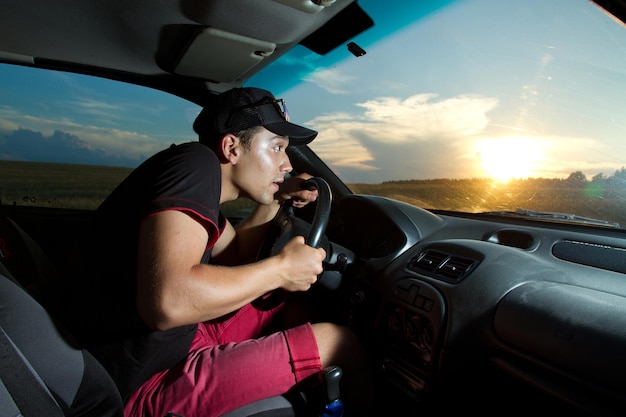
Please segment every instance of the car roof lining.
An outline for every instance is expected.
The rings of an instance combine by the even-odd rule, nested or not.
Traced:
[[[135,0],[131,2],[117,0],[117,7],[110,7],[111,0],[91,0],[86,2],[67,0],[60,0],[62,13],[51,15],[48,0],[33,0],[26,2],[4,2],[0,22],[0,61],[34,65],[54,62],[65,70],[121,79],[123,74],[134,74],[151,79],[140,82],[167,91],[178,83],[217,92],[241,85],[251,76],[309,36],[336,16],[333,26],[343,28],[337,36],[327,31],[311,45],[327,53],[364,29],[363,18],[368,16],[356,4],[353,0],[338,0],[314,13],[306,12],[283,3],[298,3],[302,0],[214,0],[210,1],[190,0]],[[196,49],[192,62],[199,67],[194,71],[185,71],[185,75],[175,74],[176,69],[195,37],[208,29],[213,28],[236,37],[243,37],[252,40],[239,49],[247,66],[231,56],[218,57],[202,54],[203,48]],[[275,50],[263,59],[249,58],[250,46],[256,42],[275,44]],[[23,37],[8,36],[16,31],[23,33]],[[221,75],[218,80],[213,75],[217,69]]]

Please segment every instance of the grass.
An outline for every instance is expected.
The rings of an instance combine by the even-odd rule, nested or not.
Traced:
[[[597,218],[626,225],[626,188],[623,183],[616,181],[586,182],[575,182],[571,180],[535,178],[512,180],[505,184],[487,179],[464,179],[456,180],[448,179],[401,181],[396,181],[379,184],[354,184],[350,187],[355,193],[379,195],[399,200],[424,208],[456,211],[475,212],[527,209],[550,212],[571,213],[586,217]]]
[[[87,209],[95,209],[104,198],[131,172],[130,168],[30,162],[0,161],[0,198],[3,204],[13,204],[37,206],[64,207]]]

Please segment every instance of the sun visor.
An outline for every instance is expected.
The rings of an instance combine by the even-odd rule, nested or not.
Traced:
[[[325,24],[302,41],[302,45],[319,54],[324,55],[339,46],[368,29],[373,27],[374,23],[371,17],[355,2],[353,2],[330,19]]]
[[[223,82],[228,83],[234,81],[275,51],[276,44],[235,34],[210,27],[201,30],[195,35],[186,49],[181,55],[173,70],[177,74],[201,78],[215,82]]]

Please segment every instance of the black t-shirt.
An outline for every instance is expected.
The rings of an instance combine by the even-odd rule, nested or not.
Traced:
[[[208,263],[211,249],[224,225],[224,219],[219,210],[221,183],[220,165],[215,153],[196,141],[164,149],[146,161],[131,173],[110,195],[101,205],[96,212],[89,251],[91,255],[81,278],[84,290],[91,295],[84,299],[83,308],[90,311],[80,330],[80,336],[113,377],[125,398],[155,373],[171,367],[185,356],[196,331],[196,324],[166,331],[152,331],[141,320],[136,309],[136,266],[139,225],[145,217],[164,210],[176,210],[186,212],[203,225],[209,233],[209,241],[202,262]]]

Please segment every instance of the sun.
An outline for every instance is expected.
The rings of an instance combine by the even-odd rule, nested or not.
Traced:
[[[480,160],[480,164],[487,176],[502,182],[506,182],[515,178],[527,178],[533,175],[542,156],[542,153],[535,140],[531,138],[521,137],[505,137],[507,138],[485,139],[477,143],[476,154]]]

